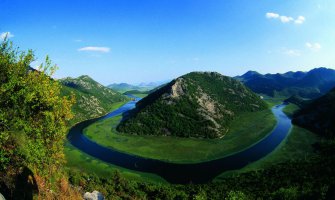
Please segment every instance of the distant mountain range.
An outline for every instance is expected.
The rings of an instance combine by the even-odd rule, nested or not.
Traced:
[[[113,90],[102,85],[86,75],[84,75],[77,78],[70,78],[70,77],[59,80],[62,85],[61,94],[65,96],[71,95],[71,93],[75,95],[76,102],[72,109],[76,117],[72,120],[72,124],[73,123],[100,116],[110,111],[114,103],[119,102],[125,102],[129,100],[127,97]]]
[[[169,135],[183,137],[218,138],[223,136],[229,130],[229,123],[237,117],[240,113],[248,111],[259,111],[267,108],[267,104],[261,100],[259,96],[255,94],[238,81],[234,79],[215,72],[192,72],[174,80],[162,87],[154,91],[137,103],[136,108],[129,113],[125,120],[123,120],[117,128],[120,132],[133,134],[156,135]]]
[[[133,84],[123,83],[114,83],[107,86],[107,87],[112,89],[121,93],[126,93],[124,92],[132,91],[137,90],[135,91],[143,92],[151,90],[159,86],[168,82],[170,81],[158,81],[156,82],[142,83],[134,85]]]
[[[284,96],[288,97],[293,95],[297,95],[304,98],[316,98],[321,96],[326,93],[335,86],[335,70],[326,68],[316,68],[306,72],[289,72],[282,74],[267,74],[263,75],[255,71],[249,71],[241,76],[234,77],[242,82],[253,91],[260,94],[264,94],[272,97],[277,96]]]

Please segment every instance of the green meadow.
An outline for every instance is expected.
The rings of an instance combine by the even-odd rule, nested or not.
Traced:
[[[108,119],[99,121],[91,125],[84,130],[85,135],[92,140],[103,146],[116,149],[120,151],[135,155],[177,163],[193,163],[206,161],[221,158],[228,155],[242,150],[256,143],[264,137],[274,128],[276,121],[270,109],[258,112],[250,113],[245,113],[232,122],[229,132],[221,139],[205,139],[187,138],[160,136],[145,136],[131,135],[118,133],[115,129],[121,118],[121,115]]]

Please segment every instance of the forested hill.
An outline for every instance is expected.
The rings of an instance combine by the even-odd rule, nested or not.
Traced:
[[[125,102],[129,100],[127,97],[113,90],[102,85],[86,75],[84,75],[77,78],[66,78],[58,80],[62,83],[62,88],[61,92],[63,96],[69,96],[72,92],[75,96],[76,102],[72,108],[72,110],[75,116],[71,123],[73,123],[100,116],[110,111],[114,103],[119,102]]]
[[[304,98],[316,98],[321,96],[326,93],[335,86],[335,70],[326,68],[316,68],[306,72],[288,72],[281,74],[266,74],[264,75],[254,71],[250,71],[241,76],[234,77],[241,81],[254,92],[264,94],[271,96],[288,96],[297,95]]]
[[[293,121],[294,123],[309,129],[324,136],[331,137],[335,137],[335,88],[334,88],[325,95],[315,100],[311,103],[305,106],[295,114]]]
[[[192,72],[176,79],[159,89],[155,91],[137,103],[136,109],[129,113],[129,117],[120,123],[118,130],[125,133],[136,134],[159,135],[168,135],[184,137],[193,137],[216,138],[224,136],[229,129],[230,122],[238,115],[243,112],[249,112],[262,110],[267,108],[267,105],[255,94],[238,81],[215,72]]]

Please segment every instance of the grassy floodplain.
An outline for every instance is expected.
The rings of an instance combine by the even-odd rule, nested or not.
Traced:
[[[274,151],[269,154],[265,157],[257,161],[252,163],[241,169],[225,172],[220,175],[213,180],[216,181],[220,181],[222,178],[236,175],[242,173],[250,171],[255,171],[267,168],[274,164],[283,163],[290,160],[309,159],[307,158],[317,154],[316,153],[312,145],[317,142],[320,142],[320,137],[306,129],[297,126],[293,126],[289,134]],[[293,115],[299,108],[297,105],[290,103],[282,110],[287,116],[292,117]],[[269,98],[267,101],[268,104],[272,106],[280,103],[285,98]]]
[[[70,144],[69,142],[65,142],[64,151],[67,162],[66,164],[67,168],[84,172],[90,174],[95,174],[101,177],[112,177],[116,170],[120,171],[123,176],[133,180],[150,182],[159,183],[166,183],[166,181],[160,177],[154,174],[137,172],[120,167],[101,161],[98,159],[86,154]],[[123,105],[128,102],[116,102],[111,105],[111,111],[115,110]]]
[[[296,105],[291,103],[289,103],[283,110],[283,111],[287,116],[292,117],[295,112],[296,111],[300,108]]]
[[[267,168],[274,164],[283,163],[287,161],[292,160],[307,159],[316,154],[312,145],[321,139],[315,134],[305,129],[301,128],[297,126],[293,126],[292,130],[284,141],[272,152],[263,158],[258,161],[254,162],[239,170],[229,171],[224,173],[217,177],[214,181],[218,181],[223,178],[236,175],[242,173],[250,171],[255,171]]]
[[[148,173],[144,173],[130,170],[114,165],[104,162],[85,153],[79,150],[73,146],[68,142],[66,142],[64,150],[65,156],[67,161],[66,165],[67,169],[76,170],[90,174],[95,174],[100,177],[109,178],[107,177],[112,177],[117,169],[123,176],[132,180],[143,181],[157,183],[168,183],[162,178],[154,174]]]
[[[144,97],[148,96],[148,94],[142,93],[130,93],[130,94],[140,98],[144,98]]]
[[[178,163],[193,163],[217,159],[242,150],[257,142],[269,133],[274,128],[276,121],[270,109],[258,112],[244,114],[232,122],[230,130],[223,139],[206,139],[186,138],[159,136],[142,136],[123,134],[118,133],[115,129],[122,116],[118,116],[97,122],[91,125],[84,130],[84,134],[92,140],[103,146],[116,149],[120,151],[135,155]]]

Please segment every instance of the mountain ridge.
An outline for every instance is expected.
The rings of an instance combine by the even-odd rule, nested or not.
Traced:
[[[316,98],[321,96],[327,92],[332,88],[335,87],[335,70],[329,68],[321,67],[319,68],[315,68],[307,72],[298,71],[294,72],[290,71],[282,74],[278,73],[274,74],[264,74],[264,75],[254,71],[249,71],[242,75],[234,77],[236,79],[242,82],[253,91],[257,93],[264,94],[270,96],[287,96],[298,95],[304,98]]]
[[[58,80],[62,85],[61,95],[68,96],[74,94],[76,101],[72,109],[75,115],[75,116],[71,123],[74,123],[88,119],[98,117],[105,114],[110,111],[114,103],[121,102],[125,102],[129,99],[125,96],[111,89],[104,86],[93,79],[87,75],[82,75],[76,78],[68,77]]]

